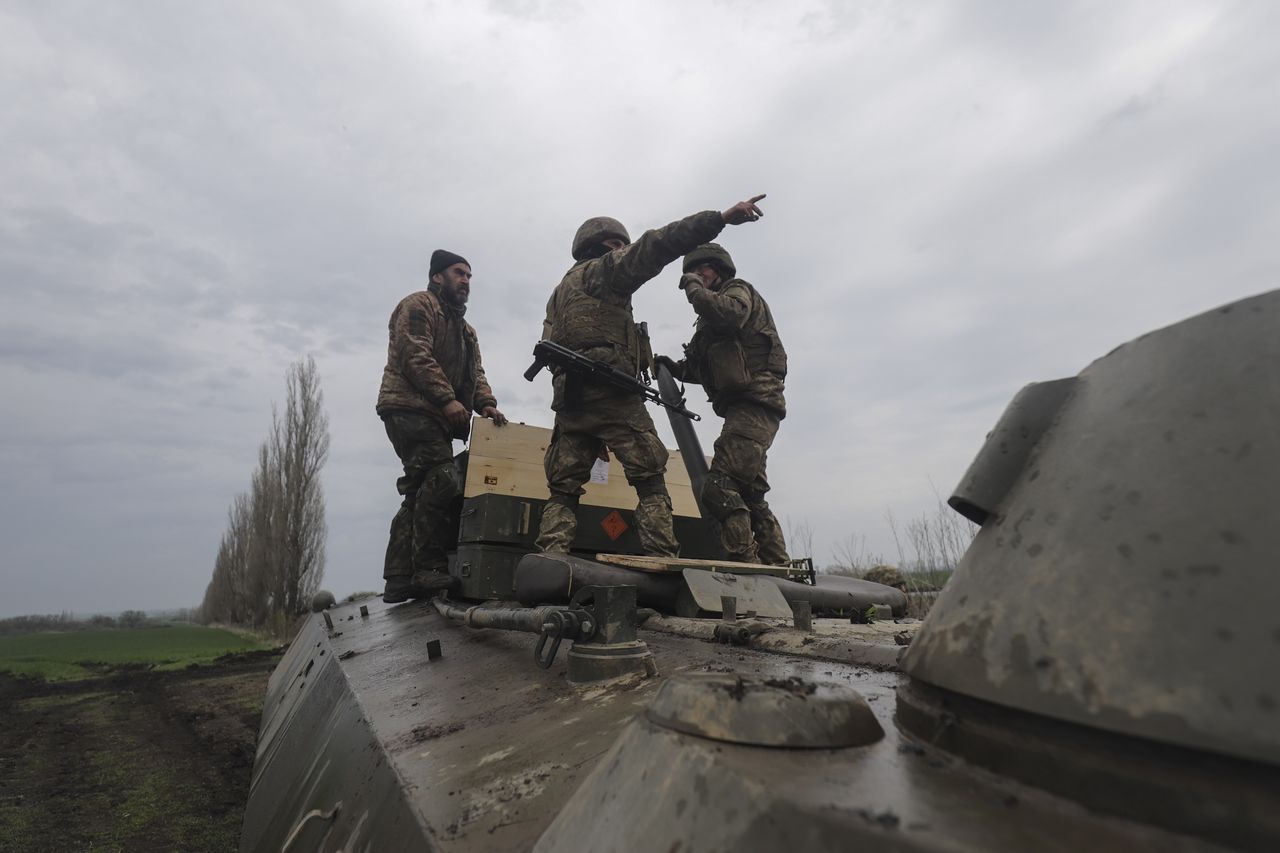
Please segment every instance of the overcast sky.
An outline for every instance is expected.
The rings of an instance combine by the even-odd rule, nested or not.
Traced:
[[[1206,2],[626,2],[74,2],[7,0],[0,8],[0,615],[198,605],[234,495],[245,489],[291,361],[316,356],[333,433],[325,481],[330,532],[325,586],[339,594],[378,588],[399,466],[374,411],[391,308],[425,283],[429,253],[442,246],[470,258],[475,276],[469,310],[501,408],[513,419],[550,426],[548,383],[522,380],[548,294],[568,266],[572,232],[587,216],[613,215],[638,232],[765,191],[764,218],[721,235],[741,271],[769,300],[790,356],[789,412],[770,457],[771,502],[783,523],[810,525],[817,561],[827,563],[843,542],[897,561],[886,511],[903,521],[930,511],[957,481],[1009,399],[1025,383],[1072,375],[1122,341],[1225,302],[1276,287],[1280,204],[1280,4]],[[678,354],[693,321],[673,266],[636,296],[636,318],[649,321],[657,351]],[[720,427],[694,388],[705,447]]]

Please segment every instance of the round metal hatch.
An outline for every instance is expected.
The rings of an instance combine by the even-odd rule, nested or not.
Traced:
[[[877,741],[885,734],[865,699],[858,692],[846,686],[814,682],[795,677],[768,679],[730,674],[683,675],[667,680],[645,713],[652,723],[669,729],[714,740],[758,746],[796,748],[835,748],[868,745]]]

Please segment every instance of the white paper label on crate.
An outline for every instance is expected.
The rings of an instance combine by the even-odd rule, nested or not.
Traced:
[[[601,459],[596,459],[592,467],[590,477],[590,482],[595,483],[604,484],[608,484],[609,468],[609,463]]]

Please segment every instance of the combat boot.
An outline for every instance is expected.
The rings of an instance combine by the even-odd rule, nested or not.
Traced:
[[[456,579],[444,572],[419,570],[409,577],[395,576],[387,578],[382,598],[385,603],[393,604],[412,599],[429,598],[443,590],[448,590],[456,583]]]

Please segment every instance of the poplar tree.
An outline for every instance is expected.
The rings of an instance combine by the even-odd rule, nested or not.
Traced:
[[[284,634],[296,616],[308,610],[311,597],[319,587],[324,571],[327,530],[321,473],[329,450],[328,420],[314,358],[292,364],[286,375],[286,401],[283,414],[273,406],[272,423],[267,439],[259,446],[258,463],[252,474],[249,491],[236,496],[228,512],[228,524],[215,557],[213,574],[200,609],[203,620],[245,625]]]

